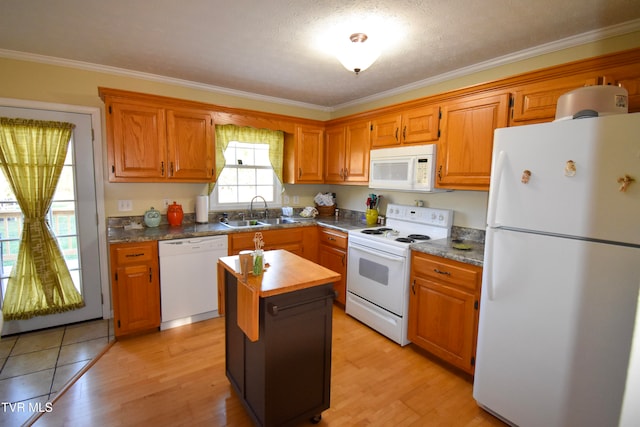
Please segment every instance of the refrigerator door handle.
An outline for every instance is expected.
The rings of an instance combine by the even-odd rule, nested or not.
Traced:
[[[487,291],[487,297],[489,301],[493,301],[494,299],[493,267],[494,260],[494,256],[493,252],[494,248],[494,233],[498,232],[498,230],[492,229],[486,233],[486,237],[485,246],[490,253],[485,254],[485,258],[484,259],[489,261],[484,267],[484,276],[483,280],[484,284],[483,288]]]
[[[495,219],[497,203],[498,201],[501,178],[503,172],[505,159],[507,154],[505,151],[501,150],[498,154],[495,164],[495,168],[492,175],[488,210],[487,217],[487,222],[489,227],[495,227],[500,225],[495,223]]]

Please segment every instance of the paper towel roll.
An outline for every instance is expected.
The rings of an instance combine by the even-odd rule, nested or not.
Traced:
[[[201,195],[197,197],[195,209],[196,211],[196,223],[208,223],[209,201],[209,197],[205,195]]]

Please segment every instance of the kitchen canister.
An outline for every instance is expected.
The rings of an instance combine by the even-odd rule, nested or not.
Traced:
[[[181,225],[184,215],[183,211],[182,206],[174,201],[173,204],[169,205],[167,211],[167,220],[171,226],[177,226]]]
[[[196,200],[196,204],[195,208],[196,214],[196,223],[208,223],[209,203],[209,197],[206,195],[199,195]]]
[[[156,227],[160,224],[161,219],[161,215],[160,212],[153,207],[152,207],[144,213],[144,221],[146,226],[151,228]]]

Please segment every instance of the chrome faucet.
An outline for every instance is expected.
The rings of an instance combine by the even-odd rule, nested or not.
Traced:
[[[264,203],[264,219],[267,219],[268,217],[268,209],[266,200],[262,197],[263,196],[258,195],[252,198],[250,205],[250,218],[253,218],[253,202],[258,198],[262,199]]]

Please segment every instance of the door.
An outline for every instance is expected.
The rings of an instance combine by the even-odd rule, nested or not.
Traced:
[[[474,397],[479,403],[515,424],[535,427],[616,425],[622,400],[638,298],[640,271],[640,248],[635,248],[522,232],[488,229],[487,233],[474,386]]]
[[[31,319],[5,322],[2,331],[3,335],[18,333],[103,317],[102,300],[101,259],[98,240],[98,215],[94,169],[94,159],[91,114],[16,107],[8,107],[0,106],[0,116],[70,122],[76,124],[69,147],[64,169],[56,191],[48,218],[63,254],[75,285],[82,295],[86,306],[77,310],[51,315],[35,317]],[[20,236],[18,230],[22,221],[17,203],[11,201],[12,196],[6,196],[3,192],[1,205],[5,208],[1,212],[2,221],[0,258],[2,258],[2,298],[4,296],[9,275],[16,256]]]

